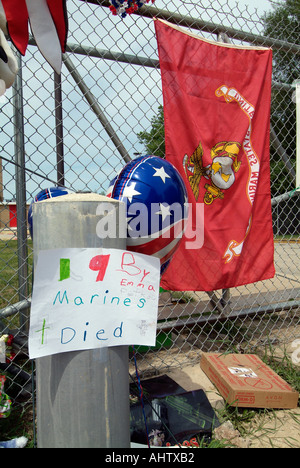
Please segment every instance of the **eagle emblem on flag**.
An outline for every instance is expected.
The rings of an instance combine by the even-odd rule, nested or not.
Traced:
[[[211,150],[211,156],[212,160],[211,164],[205,166],[203,162],[204,150],[200,141],[199,145],[191,156],[185,155],[183,161],[183,165],[187,178],[192,190],[196,201],[198,201],[200,193],[200,181],[203,176],[209,181],[204,185],[206,191],[203,198],[205,205],[211,205],[217,199],[223,199],[225,195],[223,191],[229,189],[234,183],[236,179],[235,175],[239,170],[241,166],[241,162],[238,158],[240,151],[241,144],[237,142],[221,142],[215,145]]]

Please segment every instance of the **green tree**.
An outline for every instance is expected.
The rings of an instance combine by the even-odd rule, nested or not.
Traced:
[[[165,157],[165,142],[164,121],[164,117],[163,106],[159,105],[157,114],[151,120],[151,130],[148,132],[145,131],[141,132],[137,135],[140,143],[144,144],[146,152],[163,158]]]
[[[300,44],[300,5],[299,0],[282,0],[280,1],[273,1],[273,12],[265,14],[263,20],[265,24],[265,35],[294,44]],[[273,75],[275,80],[279,82],[292,84],[295,80],[299,79],[300,69],[300,59],[299,55],[281,50],[276,50],[274,53],[274,64]]]
[[[272,96],[271,124],[287,154],[292,165],[295,167],[296,155],[296,107],[292,100],[292,94],[291,90],[282,88],[283,89],[273,89]],[[294,44],[300,44],[300,7],[299,0],[282,0],[273,2],[273,11],[265,15],[263,19],[265,27],[264,34],[267,36],[288,42]],[[273,50],[273,78],[275,82],[292,85],[300,76],[300,56],[285,50]],[[272,192],[273,196],[287,192],[295,188],[294,183],[289,176],[284,164],[278,155],[275,145],[271,149],[271,170]]]

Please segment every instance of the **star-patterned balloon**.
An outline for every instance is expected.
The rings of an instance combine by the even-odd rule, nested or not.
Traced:
[[[162,271],[166,267],[177,248],[185,230],[188,216],[188,201],[186,188],[183,179],[175,167],[169,162],[159,157],[152,155],[145,155],[137,158],[128,163],[112,181],[108,190],[107,196],[125,202],[127,206],[127,249],[133,251],[160,258]]]

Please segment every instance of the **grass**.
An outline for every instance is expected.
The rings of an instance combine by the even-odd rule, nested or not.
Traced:
[[[18,245],[16,240],[12,240],[6,241],[0,240],[0,309],[19,301],[19,296],[18,292],[19,284],[19,277],[18,272],[19,268],[18,261]],[[28,283],[31,284],[32,256],[32,241],[28,241]],[[30,292],[30,286],[29,288],[29,294]]]
[[[18,286],[18,269],[17,246],[17,241],[11,241],[7,242],[3,241],[0,241],[0,304],[0,308],[3,308],[10,304],[10,302],[16,301],[17,292]]]
[[[299,240],[299,235],[295,235],[291,234],[292,235],[278,235],[274,236],[274,241],[277,242],[282,242],[280,241],[289,242],[298,242]]]
[[[276,356],[274,349],[270,344],[265,348],[265,352],[261,359],[269,366],[281,377],[291,385],[294,389],[300,393],[300,367],[295,366],[284,348],[282,357]],[[300,402],[298,402],[298,406],[300,406]]]
[[[23,436],[27,438],[28,442],[25,448],[34,448],[35,440],[33,424],[33,414],[31,405],[27,405],[23,407],[19,406],[13,407],[11,412],[8,418],[0,420],[0,440],[3,441],[9,440]]]
[[[19,285],[18,244],[17,240],[0,240],[0,310],[19,301]],[[11,412],[8,418],[0,420],[0,440],[8,440],[19,437],[24,436],[29,440],[27,447],[33,447],[33,430],[32,403],[27,403],[13,404]],[[28,240],[28,294],[31,293],[32,251],[32,241]],[[3,320],[4,324],[9,326],[10,329],[19,327],[19,315],[16,314]],[[12,398],[13,388],[15,384],[20,390],[20,382],[18,385],[18,379],[15,375],[10,383],[10,387],[7,391]],[[2,375],[4,372],[0,371]]]

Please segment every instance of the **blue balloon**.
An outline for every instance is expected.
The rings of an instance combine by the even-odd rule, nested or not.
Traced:
[[[33,240],[33,217],[32,208],[34,203],[56,197],[66,195],[73,192],[68,189],[64,187],[56,186],[58,187],[53,187],[45,189],[41,191],[35,196],[30,205],[28,212],[28,220],[30,235]]]

